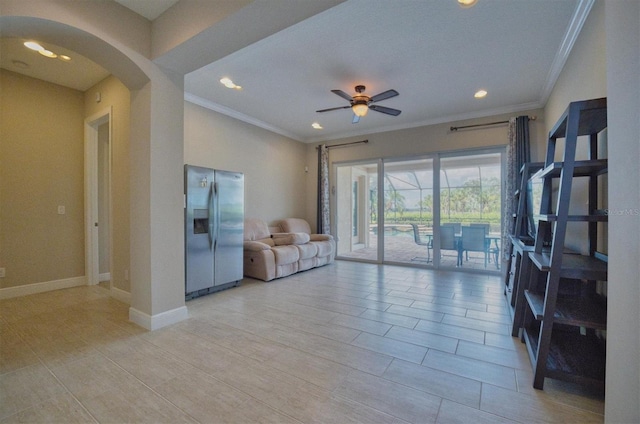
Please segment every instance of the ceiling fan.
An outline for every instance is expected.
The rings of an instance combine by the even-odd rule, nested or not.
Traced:
[[[358,85],[354,88],[357,94],[351,96],[341,90],[331,90],[332,92],[349,101],[350,105],[319,110],[315,112],[324,112],[342,109],[352,109],[354,113],[352,123],[358,123],[361,117],[365,116],[369,109],[389,115],[396,116],[400,114],[400,110],[373,104],[374,103],[400,95],[397,91],[392,89],[383,92],[371,97],[363,94],[366,88],[364,85]]]

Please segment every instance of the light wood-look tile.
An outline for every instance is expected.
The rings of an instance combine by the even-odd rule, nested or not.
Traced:
[[[515,391],[517,388],[515,374],[515,370],[509,367],[497,365],[487,362],[447,353],[435,350],[430,350],[423,361],[423,365],[429,367],[452,373],[472,379],[489,383]]]
[[[0,419],[4,418],[41,403],[53,397],[67,393],[65,388],[46,367],[39,363],[37,363],[0,376]]]
[[[603,416],[589,411],[572,407],[555,401],[552,396],[545,395],[542,391],[538,391],[531,396],[488,384],[483,384],[481,403],[480,409],[509,419],[516,420],[526,423],[541,422],[584,423],[603,423]]]
[[[411,423],[421,424],[434,423],[437,416],[442,399],[437,396],[428,394],[422,391],[378,377],[357,371],[352,371],[334,392],[338,394],[382,411]]]
[[[31,424],[44,423],[63,423],[74,424],[99,423],[86,409],[83,405],[79,402],[69,393],[61,393],[21,411],[0,421],[1,424],[18,423],[27,423]]]
[[[532,389],[533,375],[524,344],[510,336],[511,326],[500,276],[341,261],[268,283],[246,278],[241,286],[186,302],[190,319],[150,333],[128,321],[129,306],[110,297],[108,289],[86,286],[0,301],[0,422],[145,422],[286,423],[414,423],[603,422],[604,406],[603,395],[573,384],[546,379],[544,391]]]
[[[471,423],[476,424],[500,424],[523,423],[520,421],[513,421],[497,415],[489,413],[444,399],[440,408],[436,424],[467,424]]]
[[[393,362],[381,377],[425,392],[434,395],[476,408],[478,408],[480,403],[481,383],[477,381],[435,369],[414,364],[396,359]]]

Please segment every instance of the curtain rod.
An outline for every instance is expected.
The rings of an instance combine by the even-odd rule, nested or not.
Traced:
[[[450,131],[454,132],[458,130],[459,129],[463,129],[480,127],[496,125],[503,124],[508,124],[510,120],[505,120],[507,121],[499,121],[481,124],[468,125],[464,126],[452,126],[450,127]],[[531,120],[536,120],[537,116],[529,116],[530,121]]]
[[[363,143],[365,144],[369,142],[368,139],[366,139],[364,140],[344,143],[331,145],[326,146],[327,148],[328,149],[332,149],[330,148],[349,146],[350,145]],[[320,146],[316,146],[316,151],[319,147]]]

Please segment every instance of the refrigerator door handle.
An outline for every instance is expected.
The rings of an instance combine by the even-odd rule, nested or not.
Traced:
[[[213,222],[214,218],[213,201],[214,196],[213,191],[214,187],[213,182],[210,187],[209,193],[208,206],[208,228],[207,232],[210,246],[210,250],[213,250],[213,236],[214,226]]]
[[[214,211],[217,213],[214,213],[214,246],[213,248],[215,253],[216,249],[219,235],[219,228],[220,224],[219,219],[220,214],[219,211],[219,203],[218,184],[216,180],[213,184],[214,200]]]

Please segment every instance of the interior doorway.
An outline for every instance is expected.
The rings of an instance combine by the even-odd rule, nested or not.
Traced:
[[[111,248],[112,244],[111,223],[111,207],[112,203],[111,194],[111,121],[111,109],[109,108],[90,117],[85,120],[85,273],[88,285],[95,285],[102,282],[111,289],[111,279],[112,259]]]

